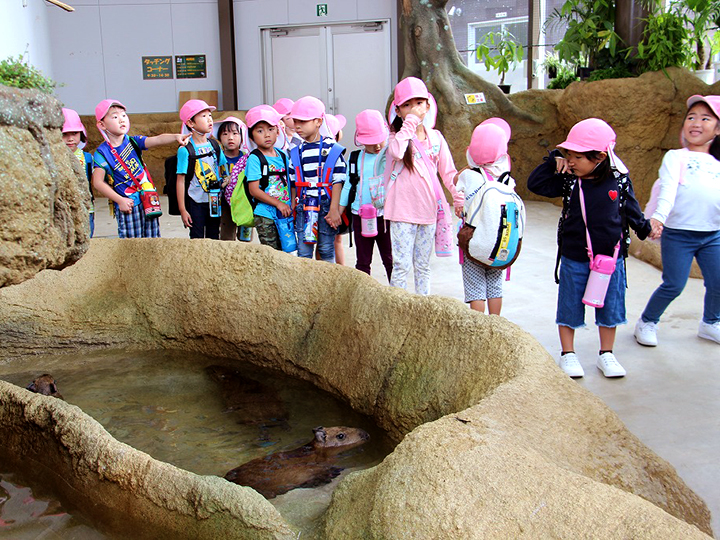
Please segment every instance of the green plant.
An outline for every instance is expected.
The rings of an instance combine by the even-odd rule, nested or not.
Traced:
[[[562,67],[558,69],[557,76],[550,81],[548,85],[548,89],[563,89],[570,85],[573,82],[581,80],[576,74],[574,69],[567,67]]]
[[[717,0],[680,0],[671,4],[671,10],[684,18],[686,22],[686,26],[689,30],[690,35],[693,46],[693,58],[692,67],[697,70],[706,69],[709,67],[710,58],[705,55],[706,44],[708,41],[707,37],[710,30],[719,26],[720,12],[720,2]]]
[[[4,60],[0,61],[0,84],[13,87],[29,89],[36,89],[49,94],[53,92],[56,85],[54,81],[46,77],[35,67],[23,61],[22,55],[17,58],[9,57]]]
[[[550,26],[558,24],[566,24],[567,28],[564,36],[555,47],[559,58],[577,66],[596,68],[596,55],[605,48],[609,49],[611,55],[625,54],[621,47],[622,41],[614,29],[615,21],[615,0],[566,0],[560,9],[555,8],[549,17],[546,26]]]
[[[628,78],[635,77],[635,74],[631,71],[627,65],[620,64],[616,66],[607,68],[597,69],[593,71],[587,80],[590,82],[607,79]]]
[[[690,35],[685,25],[685,20],[683,16],[675,11],[664,12],[660,9],[645,20],[647,24],[637,48],[640,71],[659,71],[671,66],[688,67],[692,65],[693,52]]]
[[[517,67],[523,59],[523,46],[507,29],[503,29],[499,32],[491,32],[486,35],[483,41],[476,49],[476,56],[478,60],[484,62],[486,66],[494,69],[500,74],[500,80],[499,84],[504,84],[505,75],[508,71]]]

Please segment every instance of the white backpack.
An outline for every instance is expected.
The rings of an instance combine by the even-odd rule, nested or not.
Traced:
[[[465,203],[464,207],[465,223],[458,235],[459,244],[469,258],[487,268],[504,269],[513,264],[520,252],[525,225],[525,210],[523,201],[514,190],[515,182],[507,172],[496,181],[491,181],[482,170],[465,170],[460,174],[458,185],[465,193]]]

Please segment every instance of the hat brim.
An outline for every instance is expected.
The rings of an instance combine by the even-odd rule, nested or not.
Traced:
[[[698,95],[694,95],[687,99],[687,108],[689,109],[694,105],[701,102],[707,105],[718,118],[720,119],[720,103],[716,105],[711,102],[707,100],[706,96]]]
[[[369,135],[365,136],[355,136],[355,142],[357,146],[359,144],[364,145],[376,145],[386,141],[388,137],[388,134],[378,134],[373,136]]]
[[[597,151],[594,149],[579,145],[571,142],[566,141],[559,144],[555,147],[576,152],[586,152]]]

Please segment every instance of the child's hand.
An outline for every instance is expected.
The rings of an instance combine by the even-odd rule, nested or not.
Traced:
[[[225,189],[229,183],[230,182],[230,178],[229,177],[225,177],[225,179],[222,183],[221,185],[221,189]]]
[[[191,136],[190,132],[187,134],[179,134],[175,135],[177,141],[180,146],[186,146]]]
[[[190,215],[189,212],[185,211],[181,211],[181,217],[183,224],[185,228],[189,228],[192,224],[192,220]]]
[[[457,173],[454,178],[453,183],[455,185],[457,185],[458,180],[461,173],[469,169],[469,166],[466,166],[457,172]]]
[[[462,219],[464,210],[463,206],[455,206],[454,208],[455,214],[458,218]]]
[[[128,214],[132,212],[134,205],[133,200],[124,196],[121,201],[117,203],[119,210],[124,213]]]
[[[572,172],[567,159],[560,157],[555,157],[556,163],[556,172],[561,173],[571,174]]]
[[[328,224],[332,227],[337,229],[341,222],[341,217],[339,212],[337,208],[331,207],[325,219]]]
[[[293,211],[291,207],[285,203],[278,201],[278,202],[275,206],[280,212],[283,217],[287,217],[291,216]]]
[[[649,238],[654,239],[659,239],[662,234],[664,226],[661,222],[653,218],[650,219],[652,229],[650,235],[649,233]]]
[[[427,114],[428,107],[423,105],[417,105],[413,107],[412,107],[408,114],[413,114],[418,117],[419,117],[421,121],[424,119],[426,112]]]

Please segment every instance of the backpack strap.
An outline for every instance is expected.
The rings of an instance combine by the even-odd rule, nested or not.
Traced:
[[[348,174],[350,182],[352,187],[356,187],[359,183],[360,177],[361,172],[358,172],[358,163],[361,150],[355,150],[350,153],[348,164]]]
[[[346,148],[337,143],[333,143],[323,164],[321,171],[321,178],[318,178],[318,181],[328,184],[325,188],[327,194],[329,198],[332,198],[332,178],[337,161],[341,155],[345,152]]]

